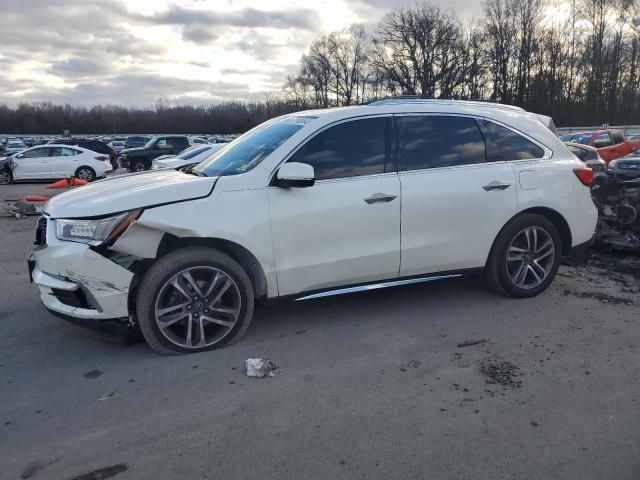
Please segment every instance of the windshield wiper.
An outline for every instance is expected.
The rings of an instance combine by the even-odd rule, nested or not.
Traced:
[[[190,166],[182,169],[181,170],[183,173],[195,175],[201,177],[207,177],[209,176],[204,173],[199,171],[195,171],[193,170],[194,166]]]

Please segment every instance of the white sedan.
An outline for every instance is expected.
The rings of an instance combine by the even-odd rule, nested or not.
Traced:
[[[196,164],[208,158],[212,154],[222,148],[226,144],[216,144],[212,145],[194,146],[184,151],[180,154],[176,156],[166,157],[154,160],[152,166],[152,170],[165,169],[170,168],[175,169],[187,165]]]
[[[55,145],[44,145],[30,148],[10,157],[10,169],[3,171],[3,183],[14,181],[50,179],[58,179],[74,177],[90,182],[96,178],[103,177],[112,170],[109,156],[100,154],[77,146]]]

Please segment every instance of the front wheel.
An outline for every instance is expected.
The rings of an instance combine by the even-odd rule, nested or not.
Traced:
[[[197,247],[177,250],[158,260],[143,277],[138,291],[136,313],[139,326],[144,338],[153,350],[161,354],[193,353],[218,348],[240,339],[250,324],[254,306],[254,292],[249,277],[240,265],[227,255],[214,249]]]
[[[524,214],[514,219],[505,226],[495,241],[486,266],[486,275],[490,285],[497,290],[512,297],[524,298],[538,295],[548,287],[556,276],[559,266],[562,249],[561,237],[555,225],[546,218],[536,214]]]
[[[141,172],[146,170],[147,169],[146,164],[142,161],[138,160],[134,160],[131,165],[131,170],[134,172]]]
[[[0,185],[7,185],[12,183],[13,179],[12,173],[10,169],[6,168],[2,168],[4,169],[0,169]]]

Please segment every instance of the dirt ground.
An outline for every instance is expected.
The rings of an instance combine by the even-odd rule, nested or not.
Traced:
[[[0,479],[174,479],[179,478],[278,479],[599,479],[640,479],[640,360],[640,257],[597,251],[566,261],[552,286],[536,299],[514,300],[495,295],[474,277],[259,308],[246,338],[237,345],[201,355],[158,357],[141,342],[129,346],[54,318],[41,307],[35,287],[27,282],[26,257],[32,246],[36,218],[0,217],[0,473]],[[242,364],[247,357],[271,357],[283,370],[275,378],[253,379],[243,375]],[[0,188],[0,198],[47,193],[43,185],[15,185]]]

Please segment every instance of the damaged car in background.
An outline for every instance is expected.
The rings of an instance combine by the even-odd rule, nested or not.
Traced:
[[[635,251],[640,251],[640,156],[627,156],[611,162],[605,175],[595,176],[592,191],[592,195],[599,212],[599,219],[596,240],[600,243],[617,249]]]
[[[79,324],[114,322],[140,330],[150,347],[160,354],[188,353],[218,348],[241,338],[252,320],[254,304],[281,297],[299,300],[449,278],[484,271],[489,285],[504,295],[525,299],[543,292],[555,279],[561,256],[592,242],[598,215],[589,192],[593,172],[574,156],[538,116],[515,107],[475,102],[387,99],[362,106],[295,113],[264,122],[191,169],[134,173],[104,180],[52,198],[43,208],[29,265],[30,275],[39,288],[41,301],[50,312]]]

